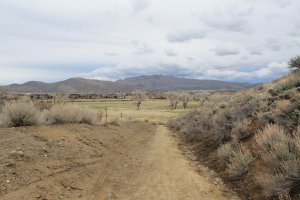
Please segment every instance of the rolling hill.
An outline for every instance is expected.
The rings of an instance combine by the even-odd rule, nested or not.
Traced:
[[[136,89],[157,90],[237,90],[242,89],[250,85],[249,84],[243,83],[236,83],[214,80],[204,80],[181,78],[168,75],[151,75],[147,76],[140,76],[128,78],[123,80],[111,81],[94,80],[90,79],[78,78],[71,78],[63,81],[52,83],[46,83],[42,82],[34,81],[27,82],[23,84],[12,84],[7,86],[8,89],[14,92],[23,93],[111,93],[119,91],[131,91]]]

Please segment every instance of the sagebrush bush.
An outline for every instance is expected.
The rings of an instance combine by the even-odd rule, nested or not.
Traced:
[[[58,104],[53,106],[50,110],[45,113],[43,117],[43,123],[46,124],[54,124],[75,123],[82,123],[93,124],[97,123],[98,119],[97,118],[97,113],[92,110],[86,109],[87,108],[82,108],[76,105],[68,104]]]
[[[232,130],[232,137],[234,137],[239,141],[241,141],[248,138],[253,135],[253,132],[251,128],[251,120],[249,119],[243,119],[245,120],[238,121],[238,122],[234,124],[234,126]]]
[[[34,106],[33,102],[13,101],[15,102],[6,103],[2,110],[2,113],[0,121],[2,122],[2,126],[6,127],[10,127],[25,126],[34,125],[38,123],[39,112]]]
[[[284,91],[299,87],[300,87],[300,77],[296,77],[295,79],[294,77],[289,79],[288,79],[280,83],[274,85],[276,86],[273,86],[269,91],[269,93],[273,96],[277,96],[283,94]]]
[[[296,130],[293,135],[287,133],[281,126],[277,125],[268,125],[264,130],[259,132],[255,138],[259,148],[262,150],[261,155],[263,159],[268,165],[271,169],[275,169],[276,174],[269,174],[259,177],[259,181],[263,188],[266,196],[278,196],[286,194],[291,192],[300,190],[300,129]]]
[[[298,99],[294,101],[284,106],[285,107],[280,107],[275,110],[274,111],[274,122],[279,125],[284,127],[287,131],[292,132],[296,130],[298,126],[300,118],[300,100]]]
[[[225,162],[229,162],[229,161],[234,155],[234,151],[233,144],[231,143],[227,143],[222,145],[218,148],[217,153],[219,155],[217,156]]]
[[[243,147],[241,148],[240,148],[236,151],[233,152],[233,156],[229,159],[229,162],[227,168],[227,172],[231,178],[237,178],[243,175],[248,172],[250,164],[256,159],[254,158],[249,150]]]

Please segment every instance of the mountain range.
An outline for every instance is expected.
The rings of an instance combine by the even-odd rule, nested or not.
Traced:
[[[125,92],[129,92],[137,89],[152,90],[221,90],[239,90],[249,86],[250,84],[246,83],[242,83],[228,82],[216,80],[203,80],[183,78],[167,75],[150,75],[148,76],[139,76],[128,78],[123,80],[111,81],[96,80],[80,78],[71,78],[60,82],[48,83],[36,81],[32,81],[21,84],[13,84],[6,86],[9,90],[14,92],[21,93],[111,93],[120,91]]]

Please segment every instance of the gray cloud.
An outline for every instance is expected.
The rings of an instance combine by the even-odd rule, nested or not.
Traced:
[[[218,56],[221,56],[236,55],[240,53],[240,50],[236,47],[228,45],[220,45],[211,50]]]
[[[183,32],[174,32],[167,34],[167,40],[170,42],[188,42],[194,39],[201,39],[205,37],[205,32],[203,31],[185,31]]]
[[[133,46],[134,44],[135,49],[134,53],[140,55],[153,53],[154,51],[154,49],[149,46],[145,43],[142,43],[138,41],[132,41]]]
[[[171,57],[175,57],[179,54],[174,51],[175,50],[169,49],[165,49],[164,51],[167,56]]]
[[[249,6],[245,7],[244,6],[236,7],[234,6],[236,5],[231,5],[227,7],[215,6],[210,12],[206,12],[201,18],[201,22],[202,21],[208,26],[213,28],[227,31],[231,31],[242,32],[246,31],[247,24],[248,20],[247,20],[250,16],[252,14],[253,8]]]
[[[132,8],[134,13],[137,13],[147,9],[150,5],[150,2],[146,0],[133,0],[132,4]]]

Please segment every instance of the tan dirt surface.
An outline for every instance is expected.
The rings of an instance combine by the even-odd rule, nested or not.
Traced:
[[[7,200],[31,199],[54,200],[62,199],[79,200],[103,200],[107,199],[134,200],[180,200],[239,199],[231,194],[224,192],[224,187],[220,180],[212,176],[210,172],[204,169],[199,173],[195,171],[195,164],[185,158],[184,154],[179,150],[177,142],[164,126],[157,126],[142,122],[126,122],[116,126],[111,125],[107,126],[100,125],[96,126],[77,124],[54,126],[40,126],[0,129],[0,199]]]

